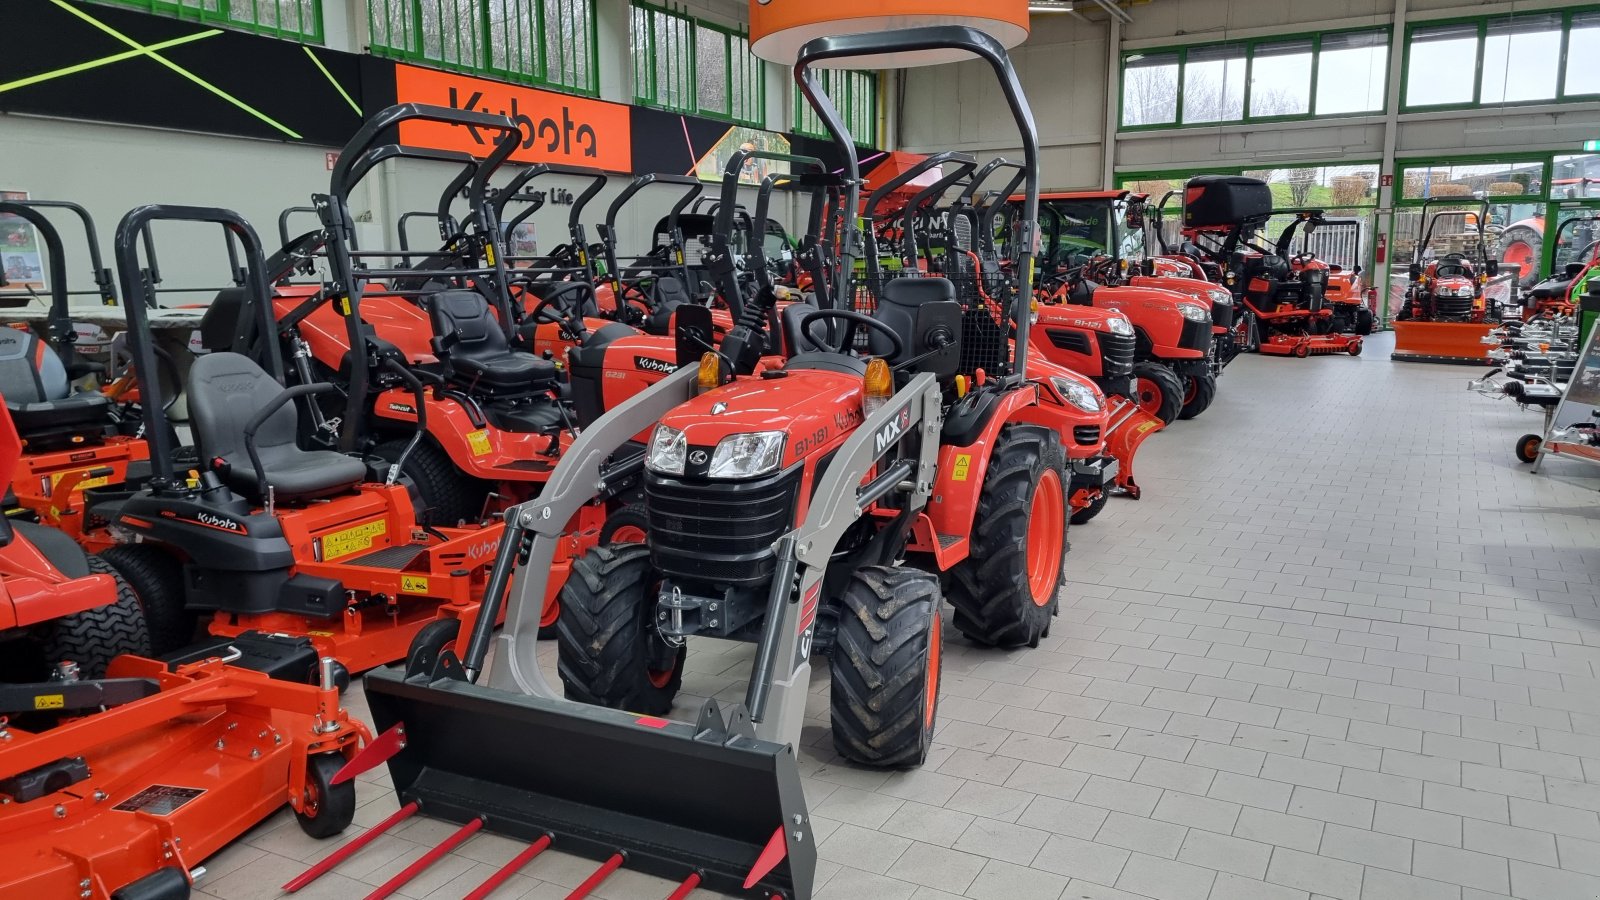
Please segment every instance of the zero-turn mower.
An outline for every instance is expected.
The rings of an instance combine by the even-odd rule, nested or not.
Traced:
[[[485,602],[495,609],[513,591],[486,687],[477,683],[492,639],[486,612],[462,657],[420,637],[407,668],[370,674],[366,693],[383,736],[345,774],[387,761],[402,806],[394,821],[420,811],[461,825],[447,845],[483,828],[528,844],[471,896],[482,897],[549,846],[605,861],[572,896],[585,896],[621,864],[680,880],[676,899],[699,887],[745,896],[809,898],[817,849],[795,764],[814,654],[829,654],[835,746],[850,759],[876,765],[912,766],[926,757],[936,719],[944,596],[951,597],[957,628],[983,643],[1025,647],[1046,634],[1062,583],[1067,507],[1065,457],[1039,385],[1026,377],[1039,148],[1031,114],[1002,46],[977,30],[952,26],[815,39],[799,50],[795,78],[845,158],[843,215],[833,297],[851,298],[853,287],[877,293],[873,313],[793,302],[781,311],[786,353],[770,367],[760,357],[767,316],[743,315],[718,348],[608,411],[575,439],[539,498],[512,508]],[[1028,176],[1013,258],[1014,287],[989,305],[964,305],[947,278],[904,276],[873,286],[853,279],[860,183],[855,146],[812,65],[880,52],[962,50],[991,64],[1021,131]],[[594,548],[578,562],[562,593],[560,672],[570,700],[558,700],[540,673],[534,637],[550,563],[571,515],[608,487],[607,462],[623,444],[653,425],[646,474],[647,542]],[[694,725],[662,719],[682,676],[686,637],[754,640],[757,652],[745,704],[724,712],[709,700]]]

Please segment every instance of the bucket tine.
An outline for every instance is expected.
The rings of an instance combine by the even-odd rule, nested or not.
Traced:
[[[621,852],[613,854],[593,873],[567,896],[566,900],[582,900],[609,877],[625,860],[625,856]]]
[[[545,834],[522,851],[478,887],[468,894],[463,900],[484,900],[497,888],[551,845],[552,839],[549,834]]]
[[[366,900],[382,900],[392,895],[407,883],[473,834],[482,828],[485,820],[480,816],[468,821],[435,847],[429,850],[419,858],[367,896]]]
[[[393,826],[415,814],[419,809],[419,805],[414,801],[406,804],[379,823],[336,850],[306,871],[281,887],[286,893],[294,893],[308,885],[354,855]]]
[[[690,873],[680,884],[665,900],[685,900],[692,892],[696,890],[700,882],[701,878],[698,873]]]

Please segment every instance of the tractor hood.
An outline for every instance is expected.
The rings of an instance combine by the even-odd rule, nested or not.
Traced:
[[[862,404],[863,376],[848,373],[813,369],[788,371],[782,377],[746,377],[700,395],[662,417],[661,426],[683,431],[686,439],[690,470],[695,469],[695,452],[712,453],[719,442],[730,435],[775,432],[786,434],[780,467],[785,468],[820,449],[827,448],[849,434],[863,419]]]
[[[1169,275],[1145,276],[1139,275],[1130,279],[1130,286],[1136,288],[1153,288],[1183,294],[1206,303],[1210,303],[1220,299],[1212,294],[1219,294],[1231,303],[1232,296],[1222,286],[1202,279]]]
[[[1094,304],[1127,311],[1131,313],[1140,309],[1178,311],[1178,306],[1183,303],[1194,303],[1195,299],[1185,292],[1143,285],[1135,286],[1101,286],[1093,294]]]
[[[1130,332],[1112,327],[1115,320],[1127,321],[1127,317],[1117,310],[1099,308],[1075,304],[1046,304],[1038,307],[1036,321],[1053,325],[1073,327],[1111,334]]]

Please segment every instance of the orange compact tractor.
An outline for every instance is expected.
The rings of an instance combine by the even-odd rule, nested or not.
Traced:
[[[1423,202],[1418,214],[1419,233],[1413,260],[1409,266],[1407,292],[1394,320],[1396,339],[1395,359],[1430,362],[1489,363],[1484,339],[1499,322],[1501,312],[1486,290],[1488,281],[1499,274],[1499,262],[1491,258],[1484,229],[1490,213],[1487,200],[1470,201],[1429,199]],[[1462,233],[1446,236],[1440,222],[1459,222]],[[1437,207],[1473,205],[1475,212]],[[1436,242],[1448,247],[1442,254],[1434,249]]]
[[[34,524],[0,520],[0,639],[6,640],[6,674],[0,692],[0,897],[186,900],[206,858],[287,803],[305,831],[315,837],[333,837],[351,822],[355,807],[353,784],[333,784],[333,776],[367,739],[366,729],[341,710],[331,659],[322,663],[319,685],[291,684],[227,665],[232,649],[184,664],[150,660],[145,620],[138,598],[116,571],[59,532]],[[0,416],[0,462],[16,460],[20,443],[8,417]]]
[[[403,657],[416,631],[439,618],[473,621],[499,527],[425,527],[409,489],[395,480],[404,461],[376,463],[333,451],[301,449],[298,403],[335,388],[315,381],[287,387],[266,291],[265,265],[255,231],[235,213],[217,209],[147,206],[130,212],[117,229],[117,263],[129,315],[129,346],[139,371],[148,371],[153,358],[143,304],[147,287],[135,237],[154,220],[217,222],[243,247],[246,277],[233,347],[199,356],[189,374],[187,398],[200,463],[187,474],[175,470],[160,385],[146,385],[143,412],[151,444],[152,475],[139,490],[109,493],[89,508],[121,542],[101,554],[129,579],[148,612],[158,653],[177,650],[189,642],[196,613],[209,613],[209,640],[182,653],[204,657],[231,646],[245,655],[240,664],[305,682],[318,657],[334,658],[341,678]],[[411,376],[392,356],[376,352],[360,361],[404,380]],[[411,378],[411,403],[424,390]]]
[[[829,703],[834,746],[849,759],[880,766],[914,766],[928,757],[937,716],[946,596],[957,628],[982,644],[1026,647],[1046,635],[1064,575],[1067,475],[1049,398],[1026,374],[1039,152],[1031,113],[1000,43],[971,28],[947,26],[814,39],[799,50],[795,79],[844,158],[839,253],[829,297],[871,293],[872,312],[794,302],[781,311],[782,356],[757,356],[771,326],[766,315],[742,317],[719,346],[584,428],[537,499],[512,509],[485,603],[512,599],[486,683],[480,684],[492,635],[483,615],[463,657],[420,641],[407,667],[369,675],[366,692],[383,735],[350,769],[387,763],[401,804],[395,822],[420,811],[460,826],[446,845],[485,829],[527,844],[469,896],[484,897],[519,869],[537,877],[547,846],[604,861],[570,896],[585,897],[621,865],[675,879],[680,900],[699,888],[738,896],[806,900],[812,896],[817,841],[795,764],[815,660],[824,655],[833,677]],[[856,148],[812,66],[874,55],[943,50],[976,55],[993,68],[1020,129],[1028,176],[1011,265],[1015,281],[989,306],[936,275],[860,284],[854,271],[860,184]],[[540,673],[535,636],[550,563],[567,521],[609,483],[607,461],[633,437],[653,425],[645,463],[646,541],[595,548],[578,561],[563,590],[559,667],[568,700],[559,699]],[[690,638],[746,640],[756,647],[746,701],[726,711],[710,700],[692,724],[663,719],[681,682]],[[432,852],[408,869],[408,878],[438,855]],[[542,748],[537,766],[528,764],[528,747]]]
[[[84,523],[84,490],[122,483],[142,469],[149,447],[139,433],[142,424],[125,407],[103,392],[74,389],[73,382],[88,375],[105,375],[103,366],[81,358],[74,349],[76,336],[69,306],[70,295],[61,235],[40,209],[63,208],[75,213],[84,224],[97,294],[108,307],[117,303],[110,270],[101,264],[97,234],[87,210],[76,204],[52,201],[2,201],[0,215],[14,215],[29,223],[42,240],[49,269],[50,308],[43,336],[23,327],[0,329],[0,393],[5,393],[7,411],[21,437],[23,449],[9,484],[20,511],[93,546],[97,544]]]

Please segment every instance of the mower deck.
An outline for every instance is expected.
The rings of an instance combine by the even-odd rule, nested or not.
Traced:
[[[1347,354],[1355,356],[1360,354],[1364,342],[1360,336],[1344,334],[1302,335],[1275,334],[1262,340],[1259,349],[1262,354],[1303,358],[1312,355],[1326,355]]]
[[[1489,347],[1481,341],[1494,329],[1495,323],[1397,321],[1393,323],[1396,334],[1396,347],[1390,359],[1402,361],[1481,365],[1487,365],[1493,362],[1488,355]]]

